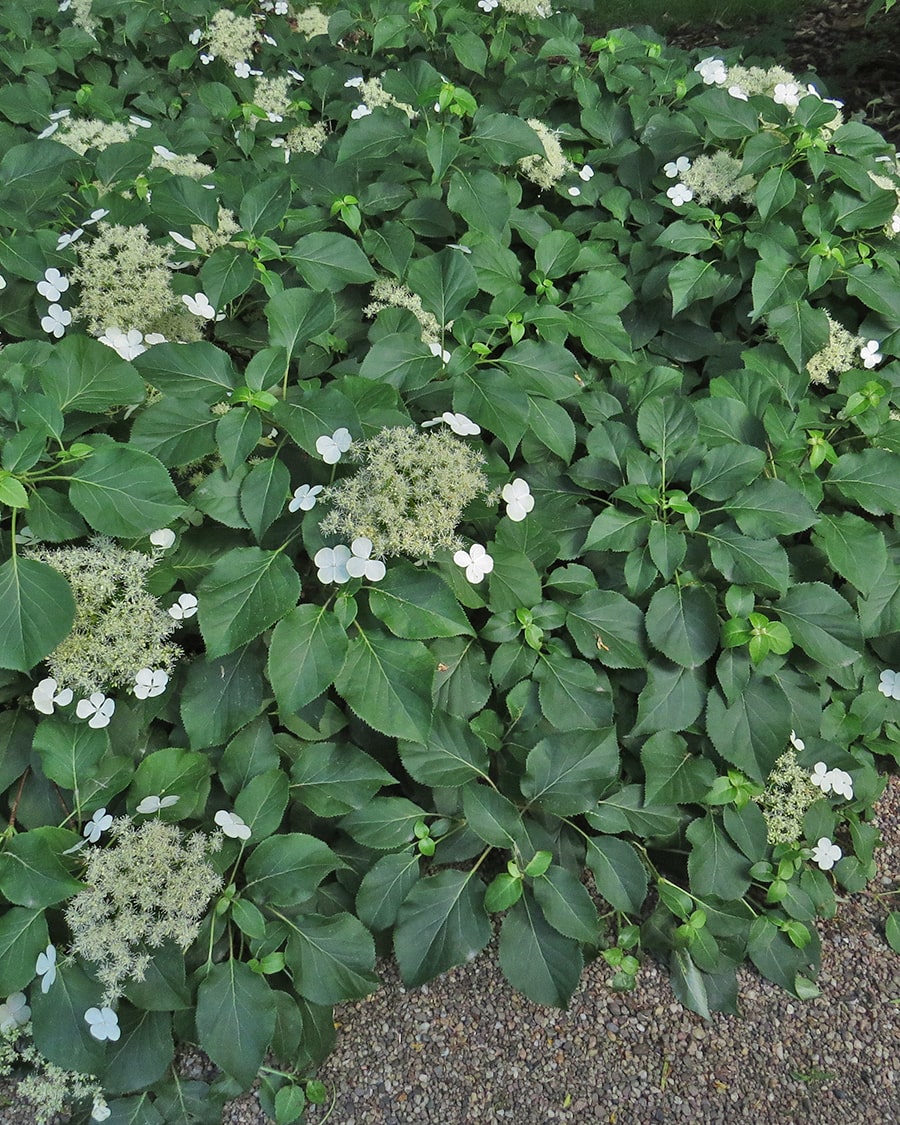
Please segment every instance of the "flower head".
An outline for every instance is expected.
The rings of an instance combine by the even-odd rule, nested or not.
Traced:
[[[507,517],[514,522],[521,522],[534,507],[534,500],[527,482],[521,478],[517,478],[512,482],[507,484],[503,487],[502,496],[507,505]]]
[[[671,179],[677,179],[683,173],[689,170],[691,166],[691,160],[686,156],[682,155],[675,160],[665,164],[663,169],[666,176]]]
[[[675,206],[679,206],[690,201],[693,197],[693,192],[684,184],[680,182],[667,189],[666,194]]]
[[[164,808],[170,807],[177,803],[180,798],[176,795],[172,795],[161,797],[153,794],[142,799],[136,808],[136,812],[140,814],[150,814],[155,813]]]
[[[811,857],[822,870],[830,870],[843,855],[841,848],[827,837],[821,837],[811,852]]]
[[[57,338],[61,338],[65,333],[66,327],[71,324],[72,318],[71,312],[64,310],[58,303],[54,303],[49,306],[47,314],[40,321],[43,331]]]
[[[89,1026],[90,1034],[98,1040],[103,1041],[109,1040],[114,1042],[119,1040],[121,1034],[116,1013],[110,1007],[103,1007],[99,1009],[95,1007],[91,1007],[85,1012],[84,1017]]]
[[[115,703],[113,699],[108,698],[103,692],[92,692],[89,698],[79,700],[76,709],[77,717],[83,719],[87,718],[89,727],[97,729],[103,728],[109,725],[110,720],[115,710]]]
[[[370,581],[379,581],[385,576],[386,570],[385,564],[381,560],[370,559],[373,548],[372,541],[365,537],[357,537],[351,544],[352,557],[346,563],[346,570],[349,576],[355,578],[365,578]]]
[[[887,669],[881,672],[878,690],[885,696],[896,700],[900,700],[900,673]]]
[[[318,569],[317,574],[318,580],[324,584],[334,583],[343,584],[349,581],[350,575],[347,569],[347,565],[352,556],[351,549],[342,543],[333,548],[323,547],[315,555],[313,561]]]
[[[138,699],[152,698],[163,694],[169,679],[168,674],[162,669],[141,668],[136,674],[133,692]]]
[[[115,350],[122,359],[129,361],[144,353],[147,349],[143,344],[143,334],[137,329],[131,329],[127,332],[123,332],[118,326],[110,326],[105,330],[104,334],[98,337],[99,341]]]
[[[53,713],[55,706],[66,706],[72,701],[73,693],[71,689],[67,688],[57,691],[58,685],[54,678],[49,677],[42,680],[35,688],[32,693],[32,700],[35,707],[40,713],[49,715]]]
[[[466,578],[471,583],[478,583],[489,573],[493,570],[494,560],[487,552],[484,546],[476,543],[471,546],[468,551],[460,550],[454,553],[453,559],[455,564],[465,569]]]
[[[315,485],[303,484],[294,490],[292,498],[288,505],[289,512],[295,512],[299,510],[308,511],[312,509],[316,504],[318,495],[323,489],[323,485]]]
[[[796,108],[799,104],[801,93],[800,87],[795,82],[782,82],[776,84],[773,94],[773,101],[777,104],[781,104],[790,109]]]
[[[224,319],[224,314],[218,314],[206,295],[202,292],[199,292],[193,296],[186,294],[182,295],[182,301],[191,313],[209,320],[220,320]]]
[[[865,369],[872,369],[882,362],[883,357],[879,350],[879,342],[874,340],[869,340],[860,348],[860,355]]]
[[[323,435],[316,440],[316,449],[326,464],[335,464],[340,461],[342,455],[348,451],[352,443],[351,435],[346,427],[339,427],[331,436]]]
[[[421,423],[422,427],[430,427],[445,422],[453,432],[459,436],[475,436],[481,432],[480,426],[463,414],[445,411],[441,416]]]
[[[25,1025],[31,1016],[31,1011],[26,1002],[25,994],[21,992],[16,992],[7,997],[6,1001],[0,1005],[0,1033],[6,1032]]]
[[[497,8],[499,4],[499,0],[478,0],[478,7],[487,14]]]
[[[198,605],[198,601],[195,595],[189,593],[185,593],[180,595],[175,603],[168,608],[168,612],[175,620],[180,621],[192,617],[197,611]]]
[[[250,839],[251,829],[239,815],[225,810],[219,810],[215,815],[214,820],[226,836],[243,840]]]
[[[57,952],[55,947],[51,942],[37,957],[35,968],[36,974],[41,977],[41,987],[42,993],[46,994],[56,979],[57,969],[56,970]]]
[[[707,57],[694,66],[694,71],[699,73],[704,83],[709,85],[721,83],[725,81],[727,76],[727,71],[723,60],[715,57]]]
[[[45,271],[43,280],[37,283],[37,291],[50,302],[57,302],[63,292],[67,291],[70,286],[69,279],[54,268],[50,268]]]

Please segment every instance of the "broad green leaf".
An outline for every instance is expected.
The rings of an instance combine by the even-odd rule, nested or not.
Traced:
[[[701,802],[717,777],[714,763],[708,759],[691,752],[683,738],[666,730],[661,730],[648,738],[641,749],[641,761],[645,778],[644,797],[648,805],[656,804],[660,805]]]
[[[464,815],[469,826],[479,837],[492,846],[510,849],[514,846],[521,835],[522,825],[520,812],[514,804],[497,790],[487,785],[469,784],[462,789]]]
[[[461,634],[473,635],[473,630],[464,611],[446,584],[436,573],[418,568],[405,562],[390,568],[383,580],[369,590],[369,605],[372,612],[398,637],[419,640],[453,636]]]
[[[258,714],[263,704],[263,655],[260,648],[251,644],[219,658],[198,657],[189,665],[181,699],[181,717],[193,748],[197,749],[220,745]]]
[[[431,680],[434,666],[426,648],[418,641],[402,640],[372,631],[358,629],[356,637],[351,641],[344,664],[335,681],[335,688],[355,713],[376,730],[391,736],[417,741],[426,737],[431,724],[432,709],[430,696]]]
[[[787,590],[789,578],[788,557],[784,549],[774,537],[764,539],[741,535],[726,525],[720,525],[708,534],[711,562],[729,583],[748,586],[766,593],[783,593]]]
[[[282,618],[295,606],[300,593],[300,580],[288,557],[279,551],[264,551],[257,547],[234,548],[217,561],[197,589],[200,629],[206,643],[208,659],[224,656],[250,641]]]
[[[821,582],[795,584],[775,605],[776,611],[790,631],[792,639],[811,657],[826,668],[847,666],[859,657],[864,647],[858,621],[852,607],[835,589]]]
[[[404,797],[376,797],[343,818],[339,826],[357,842],[365,847],[385,850],[401,847],[414,839],[414,824],[428,815],[425,810]]]
[[[668,585],[658,590],[651,599],[644,619],[650,643],[671,660],[685,667],[694,668],[706,662],[718,646],[719,630],[715,602],[709,592],[701,586],[686,586]]]
[[[132,446],[111,443],[99,447],[77,470],[71,480],[69,495],[72,504],[95,530],[107,535],[126,538],[141,536],[158,528],[169,526],[185,509],[164,466],[153,456]]]
[[[555,402],[569,399],[579,388],[578,378],[582,378],[581,365],[573,353],[564,346],[545,340],[534,340],[526,337],[514,345],[506,349],[499,358],[499,363],[529,395],[542,396]]]
[[[671,581],[676,571],[683,563],[687,548],[687,540],[683,531],[679,528],[656,519],[651,525],[648,541],[648,549],[653,563],[665,581]]]
[[[100,1074],[106,1046],[91,1035],[83,1014],[91,1007],[99,1007],[101,988],[76,961],[66,964],[60,958],[56,979],[47,994],[33,987],[29,995],[31,1007],[34,1045],[44,1058],[67,1070],[77,1069],[83,1073]]]
[[[383,162],[405,142],[409,133],[409,122],[405,115],[398,112],[392,113],[376,110],[372,115],[349,123],[344,130],[335,163],[339,165],[354,162]]]
[[[68,635],[74,619],[75,605],[68,582],[57,570],[42,562],[14,556],[0,566],[0,667],[27,673]]]
[[[381,788],[394,782],[394,778],[370,756],[351,744],[338,745],[328,742],[312,744],[297,743],[297,750],[289,750],[293,760],[291,776],[293,800],[305,806],[320,817],[342,816],[367,805]],[[286,736],[279,736],[279,747]]]
[[[78,790],[82,784],[89,781],[92,773],[109,747],[109,735],[105,729],[93,729],[83,723],[76,724],[55,718],[46,718],[37,726],[33,746],[40,759],[42,769],[46,776],[66,790]]]
[[[594,520],[582,548],[584,552],[596,550],[603,551],[630,551],[641,546],[646,542],[652,520],[648,514],[610,506],[602,511]]]
[[[804,495],[781,480],[766,478],[757,480],[728,501],[724,506],[744,534],[761,540],[772,536],[793,534],[806,530],[820,519],[815,510]]]
[[[426,742],[400,741],[398,747],[400,757],[405,769],[416,782],[436,788],[458,786],[487,775],[490,765],[488,750],[464,720],[436,712]]]
[[[0,855],[0,892],[10,903],[29,908],[37,908],[50,906],[69,898],[83,889],[83,884],[74,878],[62,857],[64,852],[78,842],[78,837],[71,831],[49,826],[42,826],[11,836]]]
[[[831,565],[837,573],[847,579],[866,597],[870,594],[877,578],[888,565],[888,557],[884,534],[868,520],[853,513],[845,512],[834,515],[823,515],[813,532],[813,542],[824,551]]]
[[[736,766],[759,784],[764,784],[776,760],[785,750],[793,723],[791,703],[776,680],[755,674],[730,706],[716,687],[710,691],[707,709],[707,730],[718,753],[727,761]]]
[[[454,870],[443,870],[416,883],[400,907],[394,933],[394,950],[405,987],[417,987],[455,966],[468,962],[486,946],[491,936],[491,927],[484,906],[484,886],[473,873]]]
[[[567,868],[551,865],[542,876],[534,880],[532,890],[547,922],[560,933],[576,941],[591,944],[597,944],[600,926],[596,908],[584,884]]]
[[[205,458],[216,449],[216,428],[219,420],[202,397],[178,397],[166,395],[137,414],[131,430],[130,441],[134,447],[150,454],[169,467],[178,467]]]
[[[368,259],[356,241],[337,232],[318,231],[303,236],[284,256],[297,270],[310,290],[336,292],[348,285],[364,284],[375,280],[376,275]]]
[[[873,266],[868,262],[852,266],[847,269],[847,291],[848,295],[858,298],[871,310],[894,321],[900,316],[900,293],[898,293],[896,278],[886,269]]]
[[[224,309],[227,304],[247,291],[253,283],[257,276],[253,258],[245,249],[226,245],[215,250],[200,268],[199,279],[202,289],[212,306],[217,309]]]
[[[471,136],[484,151],[492,163],[503,165],[512,163],[531,154],[544,156],[544,148],[536,133],[519,117],[505,113],[492,113],[481,107],[475,115]],[[543,270],[547,276],[562,276],[550,274]],[[538,269],[543,268],[538,261]],[[568,266],[561,272],[567,272]]]
[[[103,1070],[104,1092],[109,1096],[144,1090],[164,1076],[174,1056],[171,1014],[164,1011],[140,1011],[128,1008],[122,1012],[120,1020],[120,1039],[109,1046]]]
[[[559,932],[545,920],[537,904],[527,891],[503,919],[500,936],[499,949],[500,964],[505,977],[532,1002],[562,1008],[566,1006],[577,986],[583,965],[583,958],[577,942]]]
[[[437,376],[441,368],[440,362],[421,339],[406,333],[391,333],[377,340],[367,352],[360,366],[359,373],[363,378],[374,380],[408,392],[424,386]]]
[[[747,891],[751,882],[750,863],[732,844],[713,813],[707,813],[704,817],[694,820],[686,830],[687,837],[692,846],[688,859],[688,872],[692,891],[701,898],[709,894],[728,901],[740,899]]]
[[[232,476],[238,467],[244,463],[256,447],[262,435],[262,422],[258,410],[246,408],[234,408],[217,420],[215,432],[216,443],[227,473]]]
[[[372,930],[384,930],[394,925],[401,905],[419,879],[420,856],[415,850],[384,855],[371,866],[361,881],[355,902],[356,911],[361,921]]]
[[[265,839],[252,850],[244,866],[245,890],[253,900],[259,903],[286,906],[297,905],[307,901],[327,874],[341,866],[341,862],[326,844],[312,836],[302,833],[289,833]]]
[[[566,627],[584,658],[598,660],[609,668],[641,668],[646,666],[648,657],[643,615],[638,607],[619,593],[609,590],[590,590],[583,594],[571,605],[566,616]]]
[[[608,725],[612,720],[613,706],[610,684],[605,672],[582,660],[553,651],[548,655],[541,654],[533,678],[539,685],[539,696],[543,715],[559,731],[591,730]]]
[[[682,259],[674,264],[668,273],[668,282],[672,297],[672,315],[675,316],[689,305],[697,301],[717,295],[726,283],[726,278],[716,267],[716,263],[691,256]]]
[[[576,437],[575,427],[569,414],[562,406],[544,397],[529,394],[529,405],[528,427],[537,439],[549,450],[566,463],[570,462],[575,447]]]
[[[469,718],[483,707],[492,691],[487,661],[482,647],[471,638],[456,637],[435,641],[429,648],[435,660],[435,669],[432,684],[432,698],[434,707],[464,718]]]
[[[200,1045],[213,1061],[245,1089],[250,1087],[256,1076],[272,1037],[275,1021],[275,1005],[271,990],[262,976],[253,972],[244,962],[231,958],[226,962],[209,966],[199,985],[197,993],[196,1022]]]
[[[374,972],[375,948],[371,936],[358,919],[347,913],[340,913],[327,917],[311,914],[298,915],[293,920],[286,950],[287,964],[292,976],[294,989],[302,996],[316,1004],[331,1005],[347,1000],[361,998],[375,991],[381,982]]]
[[[512,206],[503,181],[488,170],[477,170],[473,172],[467,168],[455,170],[451,176],[447,196],[447,206],[449,210],[459,216],[474,230],[505,243],[503,235],[511,214]]]
[[[765,451],[754,446],[737,443],[716,445],[706,453],[691,477],[691,487],[706,498],[715,501],[729,500],[742,488],[757,478],[766,462]]]
[[[519,607],[534,605],[541,601],[541,584],[540,577],[534,565],[523,551],[508,547],[499,540],[489,550],[494,562],[494,567],[487,578],[491,608],[498,612],[513,611]]]
[[[888,916],[885,925],[885,935],[889,945],[894,952],[900,953],[900,911],[892,911]]]
[[[426,154],[434,175],[432,182],[436,183],[442,180],[448,169],[461,149],[460,130],[457,125],[438,121],[429,126],[425,138]]]
[[[760,257],[756,265],[751,288],[753,301],[752,318],[757,319],[771,311],[800,300],[805,295],[806,287],[804,272],[796,261],[786,252],[778,254],[770,253]]]
[[[591,826],[604,833],[612,835],[631,832],[641,837],[658,837],[670,839],[678,832],[687,818],[675,805],[647,805],[644,800],[643,785],[632,783],[604,796],[594,809],[587,811],[586,817]]]
[[[136,806],[144,797],[174,795],[179,797],[178,803],[156,815],[169,820],[179,820],[189,816],[202,814],[210,788],[211,763],[208,756],[198,751],[166,746],[148,753],[139,763],[129,792],[129,800]]]
[[[285,498],[290,488],[289,470],[279,458],[273,456],[260,463],[254,464],[242,482],[239,495],[241,511],[259,542],[267,530],[284,509]]]
[[[843,454],[831,468],[826,483],[835,488],[845,498],[871,514],[882,515],[900,510],[900,456],[883,449],[870,448],[857,453]]]
[[[435,315],[440,326],[445,327],[463,312],[470,299],[478,293],[478,284],[475,271],[464,255],[459,254],[448,248],[413,261],[408,269],[408,281],[415,293],[421,297],[424,307]]]
[[[584,812],[595,803],[619,768],[619,753],[614,728],[604,728],[599,730],[578,730],[543,739],[529,752],[521,788],[524,797],[543,811],[561,816]]]
[[[274,630],[269,648],[267,671],[280,710],[285,714],[297,711],[316,698],[331,685],[343,664],[349,642],[345,630],[327,607],[305,602],[296,607],[280,620]]]
[[[256,841],[263,840],[276,831],[280,824],[288,801],[289,787],[287,774],[278,768],[261,773],[252,778],[235,799],[234,810],[252,830],[252,839]]]
[[[186,983],[185,963],[184,954],[173,942],[169,941],[152,952],[142,981],[130,980],[125,987],[125,993],[128,1000],[141,1010],[164,1011],[181,1011],[192,1007],[191,992]]]
[[[753,920],[747,944],[747,955],[762,975],[773,981],[793,995],[797,995],[796,978],[798,973],[805,974],[816,959],[814,951],[809,947],[805,950],[798,949],[782,931],[763,913]]]
[[[45,393],[64,413],[78,412],[101,413],[113,407],[140,403],[145,397],[144,382],[132,366],[121,359],[114,350],[83,334],[75,334],[65,337],[56,344],[49,359],[40,369],[40,380]]]
[[[686,1008],[697,1013],[707,1020],[711,1018],[707,992],[703,977],[687,950],[675,948],[672,951],[670,964],[672,989],[676,996]]]
[[[828,321],[824,310],[810,306],[806,300],[799,300],[770,311],[767,318],[768,326],[787,353],[798,372],[805,374],[808,361],[814,354],[827,345],[829,334]]]
[[[316,292],[311,289],[292,288],[283,291],[270,298],[265,307],[265,313],[269,327],[269,345],[285,347],[288,357],[294,356],[299,349],[313,338],[330,329],[334,323],[336,315],[334,299],[329,292]]]
[[[243,230],[257,236],[264,234],[280,225],[291,202],[292,188],[290,176],[286,174],[268,176],[252,187],[241,198],[239,214],[239,221]]]
[[[45,950],[49,940],[45,914],[42,909],[30,909],[14,906],[7,909],[0,919],[0,993],[6,996],[23,989],[35,979],[35,965],[38,955]]]
[[[154,345],[136,359],[134,365],[148,382],[163,392],[182,399],[200,399],[210,405],[223,401],[239,384],[230,356],[224,351],[205,341],[188,343],[165,343]]]
[[[647,872],[636,851],[631,844],[614,836],[600,836],[587,839],[586,862],[594,875],[598,891],[614,909],[633,914],[640,912],[647,890]]]
[[[706,698],[706,684],[703,669],[684,668],[655,658],[647,664],[647,681],[638,698],[637,722],[631,732],[633,736],[651,734],[658,731],[677,731],[686,729],[692,725],[702,711]]]
[[[218,224],[216,193],[203,189],[201,185],[194,180],[182,175],[172,175],[153,188],[153,208],[154,216],[169,228],[185,228],[189,230],[194,223],[216,230]]]

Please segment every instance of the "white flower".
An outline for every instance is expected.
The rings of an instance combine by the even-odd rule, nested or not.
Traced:
[[[288,69],[287,74],[297,82],[301,82],[305,81],[304,75],[301,73],[293,69]]]
[[[226,836],[246,840],[250,838],[251,830],[239,815],[221,809],[215,815],[214,820]]]
[[[245,61],[241,61],[234,66],[234,72],[235,76],[242,79],[246,79],[250,76],[251,70],[249,63]]]
[[[471,254],[472,252],[471,248],[467,246],[460,244],[448,244],[448,248],[449,248],[463,252],[465,254]]]
[[[478,0],[478,7],[487,14],[498,7],[499,0]]]
[[[344,88],[360,88],[364,83],[364,76],[355,76],[346,80],[344,84]]]
[[[84,826],[82,835],[92,844],[98,842],[103,832],[108,830],[112,826],[113,820],[112,815],[108,814],[105,807],[101,807],[94,812],[89,820]]]
[[[140,814],[151,814],[159,811],[164,808],[172,806],[178,802],[179,798],[177,795],[172,795],[161,797],[154,795],[143,798],[136,808],[136,812]]]
[[[439,357],[445,364],[449,362],[451,358],[451,353],[441,347],[440,343],[433,341],[428,343],[428,346],[431,352],[434,357]]]
[[[55,705],[66,706],[72,701],[73,693],[71,689],[67,688],[57,691],[58,685],[54,678],[49,677],[42,680],[34,689],[32,693],[32,700],[35,707],[40,713],[49,715],[53,713]]]
[[[584,164],[578,173],[580,179],[585,182],[590,181],[594,175],[594,169],[588,164]]]
[[[735,84],[728,88],[728,94],[737,100],[748,101],[748,95],[739,85]]]
[[[700,74],[705,84],[717,84],[725,81],[727,76],[727,71],[723,60],[715,57],[708,57],[699,62],[693,69]]]
[[[271,123],[278,123],[284,120],[283,116],[270,111],[266,113],[267,120]]]
[[[52,122],[48,126],[37,135],[37,139],[45,139],[51,136],[59,129],[59,122]]]
[[[121,1034],[116,1013],[109,1007],[98,1008],[92,1007],[85,1012],[84,1019],[89,1025],[89,1029],[92,1036],[101,1041],[109,1040],[114,1042],[119,1040]]]
[[[57,302],[63,292],[67,291],[70,286],[69,278],[54,268],[49,268],[45,271],[43,280],[37,283],[37,291],[50,302]]]
[[[666,194],[675,206],[681,205],[689,201],[693,198],[693,193],[684,183],[679,183],[667,189]]]
[[[83,221],[83,226],[93,225],[109,214],[109,210],[104,208],[97,208],[92,211],[88,219]]]
[[[793,748],[798,751],[803,751],[805,748],[805,742],[797,736],[795,731],[791,729],[790,736],[790,741]]]
[[[175,231],[170,230],[168,233],[170,238],[178,244],[186,249],[194,251],[197,250],[197,244],[192,240]]]
[[[205,65],[209,65],[215,58],[214,54],[206,53],[200,53],[199,57],[202,64]]]
[[[517,522],[524,520],[526,516],[534,508],[534,500],[527,482],[521,478],[517,478],[512,482],[507,484],[503,487],[501,496],[507,505],[507,515],[510,520]]]
[[[885,696],[896,700],[900,700],[900,674],[894,671],[889,670],[885,670],[881,672],[878,690]]]
[[[0,1005],[0,1033],[12,1030],[27,1023],[31,1015],[31,1011],[26,1002],[25,994],[21,992],[16,992],[7,997],[6,1001]]]
[[[141,128],[152,128],[152,122],[140,116],[133,114],[129,116],[129,122],[134,125]]]
[[[581,189],[576,186],[571,186],[567,189],[567,193],[572,197],[577,197],[581,195]]]
[[[849,800],[853,800],[853,783],[851,775],[843,770],[835,768],[829,772],[828,779],[830,783],[831,791],[835,794]]]
[[[386,571],[385,564],[379,560],[374,560],[370,558],[373,547],[372,541],[365,537],[360,537],[353,540],[351,547],[352,556],[346,563],[346,569],[349,576],[356,578],[365,578],[371,581],[379,581],[384,578]]]
[[[346,566],[352,555],[351,549],[342,543],[333,548],[323,547],[315,555],[313,561],[318,569],[317,574],[318,580],[324,584],[334,583],[343,584],[349,581],[350,576]]]
[[[191,617],[197,612],[198,602],[195,595],[188,593],[180,594],[178,601],[168,608],[169,614],[176,620],[184,620]]]
[[[352,120],[358,120],[366,116],[371,115],[372,109],[362,102],[352,110],[350,115]]]
[[[480,426],[463,414],[446,411],[441,416],[421,423],[422,427],[430,427],[443,422],[450,426],[451,430],[459,436],[474,436],[481,432]]]
[[[107,697],[101,692],[93,692],[88,699],[81,699],[78,703],[76,709],[77,718],[89,718],[88,725],[92,728],[97,729],[107,727],[115,710],[115,703],[113,699]]]
[[[41,987],[42,993],[46,994],[55,981],[57,973],[56,963],[57,959],[57,951],[51,942],[37,957],[35,968],[36,974],[41,977]]]
[[[200,28],[194,28],[188,36],[188,41],[193,45],[197,45],[202,37],[202,32]]]
[[[210,302],[207,296],[203,292],[199,292],[192,296],[188,294],[182,295],[182,301],[192,314],[211,320],[220,320],[224,319],[224,314],[217,314],[215,309]]]
[[[164,693],[169,678],[165,670],[144,668],[135,673],[135,683],[132,689],[135,696],[139,699],[153,698]]]
[[[61,251],[79,239],[84,233],[83,227],[79,227],[68,233],[61,234],[58,239],[56,246],[56,251]]]
[[[682,173],[688,171],[691,167],[691,160],[687,157],[683,155],[674,160],[665,164],[663,170],[665,174],[668,178],[675,179],[679,177]]]
[[[842,850],[827,837],[821,837],[811,852],[811,857],[822,870],[830,870],[842,856]]]
[[[892,216],[891,223],[891,228],[893,233],[900,233],[900,210]]]
[[[131,329],[126,333],[116,326],[110,326],[105,331],[103,335],[98,338],[100,342],[112,348],[123,359],[128,361],[142,354],[147,350],[142,341],[142,333],[137,329]]]
[[[465,568],[466,577],[470,583],[480,582],[484,576],[492,571],[494,566],[494,560],[487,552],[485,547],[476,543],[471,546],[469,551],[459,550],[453,555],[453,561],[459,566]]]
[[[70,108],[65,108],[53,112],[49,114],[49,119],[58,121],[70,116],[71,112]]]
[[[811,783],[821,789],[826,794],[830,792],[830,783],[828,767],[825,762],[820,761],[816,763],[810,776]]]
[[[173,530],[166,528],[162,528],[152,532],[149,537],[150,543],[155,547],[162,550],[166,550],[172,547],[175,542],[176,537]]]
[[[342,454],[348,451],[352,443],[351,435],[346,427],[339,427],[331,436],[323,435],[316,440],[316,449],[326,464],[335,464],[340,461]]]
[[[6,279],[0,274],[0,290],[5,289],[7,285]]]
[[[59,304],[55,303],[49,306],[47,315],[41,318],[41,327],[47,333],[57,338],[61,338],[65,333],[65,328],[72,322],[72,313],[63,309]]]
[[[95,1095],[92,1107],[91,1120],[98,1122],[105,1122],[111,1115],[111,1110],[101,1095]]]
[[[308,511],[314,507],[317,501],[317,496],[323,489],[323,485],[315,485],[303,484],[294,490],[292,499],[288,505],[289,512],[295,512],[299,510]]]
[[[149,333],[144,335],[144,343],[149,346],[152,346],[156,344],[167,342],[167,338],[163,335],[159,333]]]
[[[882,362],[883,357],[879,350],[879,342],[874,340],[870,340],[860,348],[860,355],[863,361],[863,364],[866,369],[872,369]]]
[[[773,101],[777,104],[781,104],[791,109],[796,108],[799,104],[801,94],[800,87],[794,82],[776,84],[773,94]]]

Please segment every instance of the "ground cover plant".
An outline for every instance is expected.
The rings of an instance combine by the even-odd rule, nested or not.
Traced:
[[[897,759],[900,688],[900,414],[900,180],[894,150],[797,75],[737,58],[670,52],[649,28],[585,38],[577,16],[525,0],[300,9],[282,0],[257,5],[37,2],[0,14],[6,84],[0,94],[0,533],[0,787],[6,824],[0,854],[1,1065],[46,1112],[67,1104],[77,1120],[142,1123],[218,1121],[223,1100],[262,1077],[261,1102],[279,1123],[299,1120],[333,1036],[332,1005],[376,990],[375,952],[393,952],[409,987],[479,954],[497,923],[502,970],[533,1002],[565,1005],[587,958],[604,958],[612,987],[631,988],[646,953],[668,960],[675,994],[695,1012],[738,1011],[735,969],[745,961],[801,999],[816,994],[817,918],[875,873],[877,759]],[[197,1042],[224,1073],[211,1087],[177,1078],[170,1066],[177,1041]]]

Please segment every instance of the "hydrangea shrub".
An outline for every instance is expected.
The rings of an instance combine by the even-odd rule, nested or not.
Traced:
[[[695,1012],[738,1011],[736,968],[746,961],[797,997],[815,996],[820,944],[814,922],[875,873],[877,759],[899,757],[900,632],[900,179],[896,155],[880,136],[796,75],[734,56],[688,57],[643,28],[586,40],[577,16],[525,0],[348,4],[330,13],[280,0],[256,4],[40,1],[0,14],[0,332],[0,790],[6,827],[0,851],[0,1066],[27,1069],[28,1096],[87,1121],[218,1121],[222,1101],[262,1076],[262,1105],[284,1124],[324,1093],[309,1077],[333,1044],[332,1005],[376,990],[375,953],[393,953],[410,988],[479,954],[497,928],[503,973],[535,1003],[566,1005],[587,959],[604,958],[613,988],[632,988],[644,953],[667,960],[676,997]],[[213,1086],[179,1080],[170,1067],[177,1041],[197,1042],[223,1071]]]

